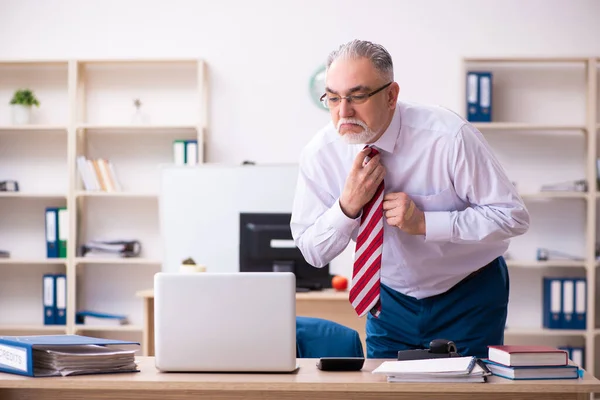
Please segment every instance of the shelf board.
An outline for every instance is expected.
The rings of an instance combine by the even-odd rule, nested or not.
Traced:
[[[471,63],[481,62],[483,63],[487,62],[492,63],[566,63],[582,63],[588,61],[589,57],[542,57],[520,56],[515,56],[513,57],[468,57],[464,58],[464,62]]]
[[[100,124],[81,124],[77,126],[77,130],[88,130],[97,132],[112,133],[116,132],[123,133],[132,133],[141,132],[146,133],[160,131],[173,131],[192,130],[196,131],[198,129],[198,125],[181,125],[163,124],[151,125],[123,124],[106,125]]]
[[[91,332],[95,331],[100,332],[139,332],[143,331],[143,327],[136,325],[131,325],[109,326],[96,326],[80,325],[76,325],[75,330],[77,332],[84,332],[82,331]]]
[[[35,332],[60,332],[64,333],[67,329],[65,325],[38,325],[30,324],[32,325],[22,324],[16,324],[14,325],[10,324],[5,325],[0,325],[0,332],[17,331],[21,331],[26,332],[24,331]]]
[[[534,328],[509,328],[504,331],[505,335],[522,336],[585,336],[588,332],[585,330],[566,330],[556,329]]]
[[[0,265],[64,265],[67,263],[67,259],[63,258],[49,259],[26,259],[4,258],[0,258]]]
[[[100,264],[123,265],[162,265],[162,260],[139,258],[134,257],[126,258],[93,258],[79,257],[75,259],[76,264]]]
[[[550,260],[546,261],[528,260],[506,260],[507,266],[513,268],[535,268],[558,267],[569,267],[573,268],[580,267],[585,267],[585,261],[563,260]]]
[[[575,131],[585,131],[586,127],[582,125],[560,124],[539,124],[527,123],[505,122],[493,122],[489,123],[473,123],[472,125],[479,130],[498,130],[521,131],[568,131],[566,130]]]
[[[59,125],[41,125],[30,124],[26,125],[0,125],[0,132],[14,132],[35,131],[60,131],[67,132],[67,127]]]
[[[157,199],[159,194],[154,193],[132,192],[114,192],[92,191],[80,191],[76,192],[76,197],[86,197],[123,198],[128,198],[137,199],[142,198]]]
[[[543,191],[545,192],[521,193],[520,192],[520,196],[525,200],[537,200],[560,199],[570,199],[568,198],[577,199],[586,199],[588,196],[588,192],[566,191]]]
[[[66,199],[66,194],[50,193],[38,193],[16,192],[0,192],[0,197],[15,198],[25,198],[48,199]]]

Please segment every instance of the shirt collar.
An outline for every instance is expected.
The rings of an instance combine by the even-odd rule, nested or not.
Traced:
[[[392,120],[386,130],[380,138],[374,143],[372,145],[376,147],[389,153],[393,153],[400,132],[401,124],[400,108],[397,103]]]

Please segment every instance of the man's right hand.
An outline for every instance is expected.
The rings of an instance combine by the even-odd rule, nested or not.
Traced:
[[[340,198],[340,206],[345,215],[353,219],[357,217],[365,204],[373,197],[379,185],[384,178],[386,171],[380,161],[380,154],[373,156],[368,162],[363,165],[365,158],[372,152],[371,148],[365,148],[356,156],[350,172],[346,180],[343,192]]]

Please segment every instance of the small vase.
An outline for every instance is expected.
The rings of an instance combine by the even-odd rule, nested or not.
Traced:
[[[22,105],[14,104],[16,105],[12,105],[12,123],[15,125],[22,125],[29,124],[31,120],[31,107]]]

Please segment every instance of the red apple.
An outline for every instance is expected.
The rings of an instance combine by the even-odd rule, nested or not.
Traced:
[[[337,290],[340,291],[346,290],[348,286],[348,280],[345,276],[335,275],[332,279],[332,287]]]

